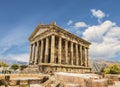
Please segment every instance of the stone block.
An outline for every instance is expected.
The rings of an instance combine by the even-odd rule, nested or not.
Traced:
[[[112,79],[108,79],[108,85],[114,85],[115,84],[113,80]]]
[[[28,84],[40,84],[40,80],[30,80],[29,79]]]
[[[30,84],[30,87],[42,87],[40,85],[36,84]]]
[[[81,85],[79,84],[65,84],[64,87],[81,87]]]
[[[19,87],[30,87],[30,85],[26,84],[23,84],[19,85]]]
[[[93,80],[92,83],[92,87],[108,87],[108,83],[107,79],[99,79],[97,80]]]

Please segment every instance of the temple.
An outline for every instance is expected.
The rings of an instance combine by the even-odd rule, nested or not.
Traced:
[[[77,72],[81,73],[90,72],[91,68],[90,69],[89,58],[89,47],[91,43],[69,32],[57,26],[56,23],[51,23],[53,24],[39,24],[29,38],[30,44],[30,54],[29,65],[38,65],[39,67],[40,72],[51,72],[49,71],[58,72]]]

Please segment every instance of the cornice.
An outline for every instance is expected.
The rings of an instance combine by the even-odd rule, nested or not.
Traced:
[[[63,34],[67,37],[73,38],[71,39],[76,39],[76,40],[81,42],[81,41],[85,43],[90,45],[91,43],[75,35],[59,27],[55,25],[53,26],[55,26],[55,30],[59,33],[60,32],[65,33]]]
[[[68,37],[72,40],[75,40],[80,43],[90,45],[91,43],[73,34],[59,27],[54,24],[45,25],[41,24],[39,24],[36,28],[32,34],[29,39],[30,42],[37,39],[37,38],[44,37],[51,34],[48,33],[55,34],[53,33],[57,33],[59,36],[62,35],[60,36],[65,35],[63,36]],[[44,32],[40,34],[35,37],[33,37],[37,32],[40,28],[50,28]]]

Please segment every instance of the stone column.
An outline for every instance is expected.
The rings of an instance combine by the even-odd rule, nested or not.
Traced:
[[[49,40],[47,36],[46,40],[45,53],[45,63],[48,63],[48,59],[49,47]]]
[[[40,59],[41,53],[41,41],[39,39],[39,43],[38,52],[38,65],[40,63]]]
[[[83,54],[82,49],[82,45],[80,45],[80,64],[82,67],[83,61],[83,57],[82,52]]]
[[[39,50],[39,43],[38,41],[36,47],[36,51],[35,58],[36,56],[35,60],[36,59],[34,64],[38,64],[38,59],[39,55],[38,57],[39,52],[38,54]]]
[[[55,53],[55,36],[53,34],[51,37],[51,63],[54,63]]]
[[[32,62],[32,56],[33,48],[32,50],[33,46],[34,45],[30,44],[30,53],[29,64],[33,63]]]
[[[61,64],[61,60],[62,54],[61,55],[62,45],[62,39],[63,38],[59,37],[58,48],[58,58],[59,62],[58,60],[59,64]]]
[[[86,62],[85,55],[85,47],[83,46],[82,52],[83,64],[81,65],[86,66]]]
[[[71,65],[73,65],[73,42],[71,42]]]
[[[42,63],[43,53],[43,40],[41,40],[41,47],[40,51],[41,49],[40,54],[40,63]]]
[[[65,44],[65,54],[66,64],[68,64],[68,41],[66,39]]]
[[[88,49],[89,48],[85,47],[85,65],[87,68],[88,64]]]
[[[89,67],[89,58],[88,47],[87,50],[87,67]]]
[[[86,48],[84,46],[84,54],[83,52],[84,58],[84,66],[86,66]]]
[[[33,47],[32,51],[33,49],[32,56],[32,64],[34,64],[35,58],[35,43],[34,42]]]
[[[80,64],[79,63],[78,54],[78,44],[75,44],[76,52],[76,65]]]

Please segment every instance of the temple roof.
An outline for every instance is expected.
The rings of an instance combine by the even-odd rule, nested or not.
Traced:
[[[43,33],[48,30],[51,29],[56,28],[54,29],[58,29],[58,30],[67,34],[69,34],[73,36],[78,39],[79,39],[88,44],[92,44],[91,43],[73,34],[67,31],[62,28],[58,27],[54,21],[52,24],[39,24],[32,33],[29,38],[29,40],[30,40],[35,37],[36,37],[42,33]]]

